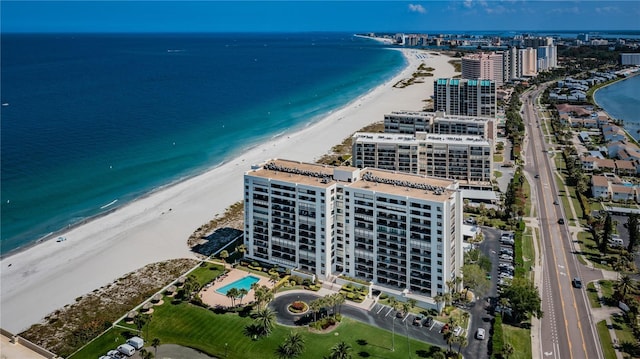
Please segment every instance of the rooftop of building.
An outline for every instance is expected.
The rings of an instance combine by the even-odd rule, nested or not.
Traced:
[[[334,185],[339,182],[350,188],[364,188],[387,194],[398,195],[430,200],[441,201],[448,199],[452,193],[457,191],[457,182],[454,180],[368,168],[360,169],[344,166],[338,167],[279,159],[273,159],[251,169],[247,175],[272,179],[324,188]],[[351,172],[354,182],[340,181],[336,180],[334,176],[335,171]]]
[[[347,185],[348,188],[361,189],[366,189],[380,193],[409,197],[434,201],[444,201],[451,197],[452,194],[458,191],[454,188],[458,184],[453,180],[417,175],[377,169],[366,168],[361,170],[360,175],[360,179]]]
[[[407,145],[416,144],[423,142],[438,144],[448,144],[473,145],[490,145],[490,142],[482,136],[470,135],[431,134],[424,132],[418,132],[414,135],[387,133],[372,133],[358,132],[353,135],[354,142],[389,143],[389,144],[400,143]]]

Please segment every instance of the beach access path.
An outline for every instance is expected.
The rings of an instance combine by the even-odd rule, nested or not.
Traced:
[[[405,110],[416,111],[423,109],[424,100],[433,96],[433,79],[457,76],[448,56],[432,54],[428,51],[402,49],[408,64],[398,75],[320,121],[297,132],[287,133],[252,149],[216,168],[135,201],[109,214],[60,234],[68,240],[61,242],[50,240],[0,260],[0,327],[18,333],[39,322],[48,314],[74,301],[78,297],[90,292],[150,263],[177,258],[195,258],[186,241],[196,228],[222,213],[227,207],[243,198],[243,174],[253,165],[275,158],[313,162],[356,131],[369,124],[383,120],[386,113]],[[422,63],[435,69],[432,77],[423,77],[424,81],[400,89],[392,86],[402,79],[408,79]]]

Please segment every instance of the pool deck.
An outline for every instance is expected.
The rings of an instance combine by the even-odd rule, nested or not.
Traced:
[[[253,276],[259,278],[258,284],[273,288],[273,284],[268,277],[267,277],[233,268],[224,276],[214,282],[213,285],[200,291],[200,297],[204,303],[211,307],[215,307],[220,306],[227,307],[231,306],[231,299],[226,296],[219,293],[216,290],[243,278],[247,276]],[[254,291],[249,289],[249,293],[242,299],[242,304],[248,303],[254,301]],[[236,304],[240,304],[240,299],[236,299]]]

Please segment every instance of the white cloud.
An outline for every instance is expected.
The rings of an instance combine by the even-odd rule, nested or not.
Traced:
[[[413,12],[424,13],[422,14],[426,13],[426,9],[421,5],[417,4],[409,4],[408,6],[410,11]]]

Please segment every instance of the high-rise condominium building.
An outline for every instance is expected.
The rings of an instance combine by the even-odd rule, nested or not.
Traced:
[[[437,111],[443,111],[450,115],[480,116],[495,117],[496,113],[496,87],[495,82],[488,80],[447,79],[443,78],[434,81],[434,109]]]
[[[510,47],[510,48],[501,52],[503,57],[503,78],[504,82],[508,82],[518,78],[518,70],[519,66],[518,65],[519,61],[517,47]]]
[[[461,235],[462,213],[462,200],[456,181],[409,174],[399,174],[377,169],[327,166],[275,159],[254,167],[244,175],[245,197],[245,242],[248,258],[299,270],[329,281],[343,275],[372,283],[374,288],[394,295],[412,297],[425,304],[436,305],[429,297],[450,291],[445,283],[459,276],[462,263]]]
[[[541,46],[537,48],[537,57],[538,59],[537,63],[537,67],[538,71],[542,71],[558,67],[557,66],[557,47],[554,45],[548,45],[546,46]]]
[[[493,141],[496,131],[496,122],[494,118],[484,117],[452,115],[448,115],[443,112],[394,111],[384,115],[384,133],[393,133],[414,134],[418,132],[425,132],[435,134],[469,135],[480,136]]]
[[[493,81],[498,86],[502,86],[504,82],[503,63],[503,55],[494,52],[492,53],[477,53],[464,56],[461,61],[461,70],[463,79],[476,79],[474,80],[487,79]]]
[[[518,49],[518,55],[520,60],[518,64],[518,77],[532,77],[537,75],[537,50],[534,48],[528,48],[524,49]]]
[[[468,188],[487,187],[491,182],[493,163],[493,146],[491,142],[480,136],[460,135],[436,135],[419,132],[414,135],[382,133],[357,133],[353,135],[352,154],[352,161],[355,166],[361,168],[369,167],[458,180],[461,187]]]

